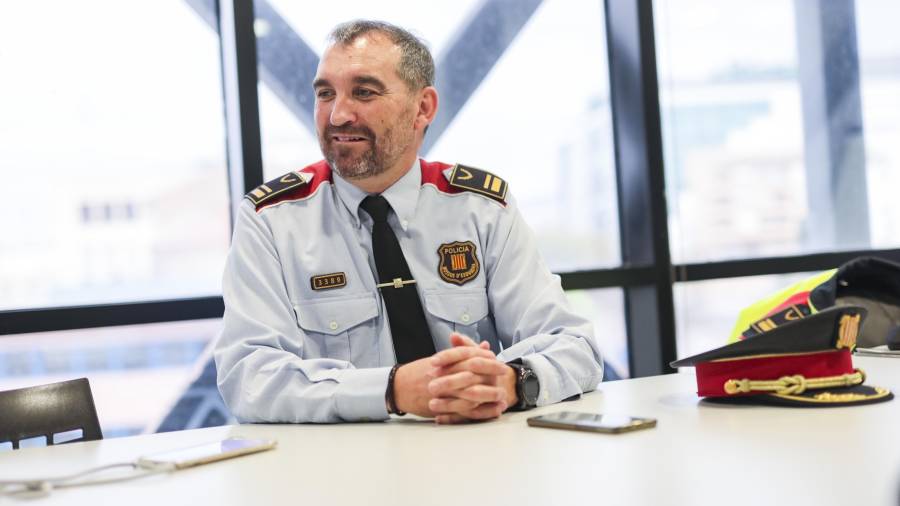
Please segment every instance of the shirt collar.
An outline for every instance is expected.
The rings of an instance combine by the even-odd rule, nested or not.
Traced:
[[[405,232],[413,216],[418,199],[419,190],[421,186],[421,171],[420,160],[416,159],[412,167],[396,182],[382,193],[389,203],[397,216],[401,227]],[[359,206],[362,201],[368,194],[343,178],[333,169],[333,179],[338,196],[349,212],[354,224],[358,229],[361,225],[361,213]]]

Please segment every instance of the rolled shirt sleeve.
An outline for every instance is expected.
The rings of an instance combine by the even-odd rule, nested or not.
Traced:
[[[519,358],[535,371],[540,383],[538,405],[551,404],[595,389],[603,376],[603,362],[591,322],[573,312],[562,288],[559,276],[552,274],[540,257],[534,236],[510,196],[507,206],[498,222],[493,243],[488,252],[488,296],[498,335],[505,348],[497,357],[506,362]]]

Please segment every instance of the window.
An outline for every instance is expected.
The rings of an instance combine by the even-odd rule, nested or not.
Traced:
[[[863,129],[865,140],[865,154],[870,212],[869,216],[872,246],[876,248],[891,248],[900,244],[900,215],[896,203],[896,189],[900,187],[900,153],[895,144],[900,135],[900,40],[896,35],[896,20],[900,15],[900,4],[887,0],[867,0],[855,3],[861,80]]]
[[[629,377],[628,354],[624,316],[624,302],[622,290],[617,288],[606,289],[571,290],[566,292],[573,309],[576,313],[584,316],[592,321],[597,341],[607,365],[613,367],[617,376],[624,378]],[[606,378],[611,377],[607,371]]]
[[[0,22],[0,65],[4,69],[3,92],[0,96],[0,184],[6,193],[0,204],[0,310],[144,300],[218,294],[229,234],[223,107],[218,37],[185,2],[124,4],[109,0],[93,0],[74,3],[55,3],[50,10],[43,4],[24,2],[7,6]]]
[[[807,251],[807,172],[804,168],[803,121],[797,65],[797,45],[792,2],[769,0],[743,4],[712,1],[656,0],[654,7],[665,161],[669,199],[671,254],[675,263],[793,254]]]
[[[786,275],[772,275],[722,279],[707,281],[680,283],[674,289],[677,327],[677,349],[679,358],[686,357],[726,345],[737,320],[740,311],[756,302],[814,274],[815,273],[797,273]]]
[[[89,379],[104,437],[111,437],[135,434],[155,429],[196,375],[197,361],[220,328],[220,319],[192,321],[13,335],[0,337],[0,391],[85,377]]]

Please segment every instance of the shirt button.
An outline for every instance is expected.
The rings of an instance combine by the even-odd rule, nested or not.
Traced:
[[[401,225],[404,230],[408,228],[408,222],[407,220],[403,220],[401,223]]]
[[[332,330],[336,330],[338,327],[338,323],[335,321],[331,321],[329,325],[329,328]]]
[[[465,313],[461,315],[461,319],[464,323],[468,323],[470,320],[470,315],[467,313]]]

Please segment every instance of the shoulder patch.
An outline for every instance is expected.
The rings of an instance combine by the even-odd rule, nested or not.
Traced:
[[[483,170],[458,164],[453,166],[448,178],[450,186],[461,189],[481,194],[506,205],[505,199],[508,188],[507,182],[501,178],[495,175]]]
[[[249,199],[257,208],[268,201],[288,191],[306,184],[313,178],[312,174],[296,171],[284,175],[259,186],[247,194],[245,198]]]
[[[244,197],[254,204],[257,212],[265,208],[282,202],[302,200],[313,195],[322,184],[332,183],[332,173],[327,161],[322,160],[301,169],[294,171],[261,185],[249,193]]]

